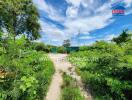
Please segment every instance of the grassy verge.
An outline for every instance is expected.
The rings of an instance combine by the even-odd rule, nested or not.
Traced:
[[[80,89],[76,86],[76,83],[74,79],[64,73],[63,76],[63,80],[62,93],[61,100],[84,100],[84,98],[81,94],[81,93]]]

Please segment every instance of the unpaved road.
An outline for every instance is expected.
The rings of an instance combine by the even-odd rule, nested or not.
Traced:
[[[86,99],[87,100],[92,100],[92,98],[90,94],[91,93],[86,92],[83,88],[83,84],[82,84],[80,76],[79,76],[76,74],[74,66],[73,66],[66,60],[67,54],[49,54],[49,56],[53,62],[55,67],[55,75],[54,73],[53,78],[51,84],[49,88],[49,90],[46,97],[46,100],[60,100],[61,88],[62,83],[63,85],[63,80],[61,72],[65,72],[78,81],[77,82],[77,83],[79,87],[82,92],[82,94]]]

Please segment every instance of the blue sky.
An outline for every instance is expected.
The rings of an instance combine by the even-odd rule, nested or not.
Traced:
[[[132,0],[124,0],[126,10],[124,16],[112,16],[111,4],[116,1],[120,1],[118,0],[33,0],[34,3],[38,9],[40,16],[39,21],[41,25],[41,32],[42,38],[38,40],[47,44],[58,45],[62,45],[64,39],[71,39],[71,41],[72,45],[76,46],[77,45],[88,45],[98,40],[106,40],[106,41],[110,40],[114,37],[118,36],[120,32],[124,29],[132,29]]]

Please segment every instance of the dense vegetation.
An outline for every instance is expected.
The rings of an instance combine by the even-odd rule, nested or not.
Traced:
[[[40,32],[40,25],[38,21],[39,17],[38,11],[37,10],[32,1],[33,0],[1,0],[0,3],[0,100],[43,100],[44,96],[45,96],[52,76],[54,72],[54,68],[52,62],[48,59],[47,54],[41,51],[39,51],[39,45],[37,49],[35,45],[36,44],[31,41],[37,39],[40,37],[39,30]]]
[[[63,76],[63,80],[62,93],[61,100],[84,100],[84,98],[81,94],[81,92],[79,88],[77,87],[76,82],[73,78],[69,76],[64,73]]]
[[[70,56],[70,61],[76,66],[77,71],[81,76],[86,87],[87,88],[91,87],[91,91],[93,95],[96,100],[131,100],[132,98],[132,53],[132,45],[131,34],[125,33],[124,33],[126,31],[123,31],[123,32],[119,37],[113,39],[117,43],[110,42],[110,43],[103,41],[99,41],[90,46],[86,47],[81,47],[79,52],[71,53]],[[124,35],[124,34],[128,34],[129,35]],[[120,44],[119,42],[120,40]]]
[[[33,43],[34,47],[35,50],[39,51],[43,51],[47,53],[51,53],[49,52],[54,53],[66,53],[67,51],[65,47],[63,46],[61,46],[57,47],[59,46],[47,45],[43,43],[38,43],[40,42],[36,43]]]
[[[52,63],[48,58],[46,53],[50,52],[54,48],[56,48],[56,52],[63,53],[67,52],[66,47],[70,47],[70,40],[65,40],[62,47],[48,46],[41,43],[34,43],[30,41],[40,38],[39,30],[40,32],[40,26],[38,21],[39,15],[37,10],[32,1],[33,0],[1,0],[0,3],[0,100],[42,100],[45,95],[54,72],[54,68]],[[70,61],[77,66],[77,71],[81,76],[85,84],[86,88],[90,87],[93,95],[94,95],[95,99],[100,100],[131,100],[132,98],[132,45],[131,34],[127,34],[127,29],[118,37],[113,39],[113,42],[109,43],[103,41],[97,42],[91,46],[85,47],[81,47],[79,52],[71,53],[70,57],[71,57]],[[82,100],[84,99],[81,95],[80,91],[75,84],[75,81],[70,77],[64,74],[64,83],[62,87],[62,100]]]
[[[32,43],[23,36],[22,37],[16,40],[14,44],[12,37],[8,37],[8,39],[1,39],[0,44],[0,100],[43,100],[43,98],[46,94],[49,84],[51,80],[51,76],[52,76],[54,72],[54,68],[52,62],[48,59],[47,54],[46,54],[43,52],[37,52],[37,51],[32,49],[33,47]]]

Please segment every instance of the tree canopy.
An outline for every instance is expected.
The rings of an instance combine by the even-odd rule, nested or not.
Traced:
[[[114,37],[112,41],[117,42],[115,43],[120,44],[128,41],[131,40],[131,34],[128,34],[128,30],[123,30],[123,32],[117,37],[115,39]]]
[[[70,40],[68,39],[66,40],[64,40],[63,45],[65,47],[70,47],[71,43],[70,45]]]
[[[40,36],[39,32],[40,28],[40,25],[38,21],[39,15],[38,11],[37,10],[32,1],[33,0],[4,0],[0,1],[0,30],[8,31],[6,32],[9,33],[13,34],[14,38],[14,40],[16,36],[20,34],[25,34],[28,38],[33,40],[39,38]]]

